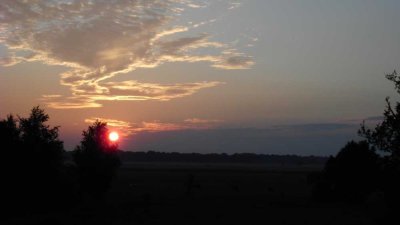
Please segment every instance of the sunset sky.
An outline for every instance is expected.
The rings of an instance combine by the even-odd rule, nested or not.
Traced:
[[[65,148],[71,150],[79,143],[82,131],[96,119],[102,120],[122,135],[120,149],[132,151],[176,151],[180,152],[221,153],[249,152],[270,154],[333,155],[349,140],[357,137],[357,130],[363,119],[372,124],[379,121],[385,105],[384,98],[390,96],[397,100],[392,84],[383,76],[400,67],[400,0],[345,0],[329,1],[307,0],[86,0],[0,0],[0,119],[11,113],[26,117],[33,106],[41,105],[51,117],[50,125],[60,125],[61,139],[65,141]]]

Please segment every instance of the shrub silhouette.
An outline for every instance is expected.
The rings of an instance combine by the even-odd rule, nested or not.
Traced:
[[[326,163],[325,168],[324,181],[318,184],[320,189],[327,188],[326,191],[331,192],[332,197],[339,199],[350,201],[361,201],[369,194],[377,189],[377,186],[379,174],[379,156],[375,153],[375,149],[369,145],[366,141],[362,141],[358,142],[350,141],[340,151],[335,157],[331,157]]]
[[[109,132],[107,128],[107,124],[96,120],[93,125],[89,126],[87,130],[82,132],[83,138],[80,145],[76,147],[73,156],[78,168],[80,190],[83,197],[87,196],[96,197],[102,197],[106,192],[110,186],[112,180],[115,175],[116,171],[120,164],[120,161],[117,155],[117,144],[111,142],[108,138]]]

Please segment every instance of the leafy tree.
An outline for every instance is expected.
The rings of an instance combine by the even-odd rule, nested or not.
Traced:
[[[400,103],[397,101],[393,107],[388,96],[386,99],[386,107],[383,114],[383,121],[376,125],[374,129],[371,129],[366,126],[365,121],[361,126],[359,133],[360,135],[366,138],[368,142],[377,148],[377,149],[386,153],[383,163],[383,181],[381,185],[385,193],[385,197],[390,206],[399,206],[400,202],[400,192],[399,194],[400,186]],[[386,77],[389,81],[393,82],[397,93],[400,94],[400,77],[396,71],[391,74],[386,75]]]
[[[59,133],[59,127],[51,127],[45,123],[49,120],[49,115],[44,112],[45,111],[37,106],[32,109],[29,118],[19,118],[19,128],[25,156],[24,157],[28,162],[23,163],[32,164],[31,166],[36,169],[38,173],[45,174],[49,176],[57,176],[62,165],[63,155],[64,150],[63,147],[63,142],[59,138],[58,131]],[[46,181],[49,177],[43,177]]]
[[[383,114],[384,117],[382,122],[376,125],[375,129],[370,129],[363,123],[359,131],[359,134],[367,139],[369,143],[375,146],[380,150],[389,153],[392,160],[398,161],[400,156],[400,103],[396,101],[395,107],[393,107],[390,101],[390,97],[386,97],[386,108]],[[386,78],[391,81],[395,84],[395,89],[400,95],[400,78],[395,70],[392,74],[386,75]]]
[[[20,131],[17,124],[17,120],[15,119],[13,115],[8,115],[7,118],[0,121],[0,140],[3,146],[4,146],[3,151],[2,153],[6,153],[7,150],[9,152],[10,148],[16,148],[20,141]]]
[[[83,131],[83,138],[79,146],[76,147],[73,156],[78,167],[79,181],[81,190],[81,194],[94,196],[96,197],[103,196],[111,184],[111,182],[116,173],[116,171],[120,164],[117,152],[118,147],[116,143],[111,142],[108,138],[109,130],[108,132],[107,124],[96,120],[93,125],[89,126],[87,130]]]
[[[19,185],[16,185],[19,179],[16,175],[20,174],[20,168],[15,166],[16,162],[19,161],[17,151],[21,145],[20,137],[20,133],[16,119],[12,115],[8,115],[7,118],[0,121],[0,143],[2,143],[0,160],[0,176],[2,180],[1,191],[1,196],[2,202],[6,205],[10,206],[14,197],[11,193],[15,191],[19,188]]]
[[[2,144],[1,168],[2,178],[5,179],[3,187],[5,189],[2,193],[4,194],[3,203],[8,204],[8,208],[14,205],[20,209],[25,208],[35,208],[39,202],[46,207],[54,206],[55,202],[61,200],[57,197],[63,196],[61,192],[62,188],[60,180],[60,174],[63,168],[63,142],[58,139],[58,127],[51,128],[47,123],[50,117],[39,106],[32,108],[29,118],[18,117],[16,120],[11,114],[5,119],[0,121],[0,140]]]
[[[8,115],[6,119],[0,120],[0,143],[2,144],[0,161],[1,171],[2,177],[10,178],[13,177],[11,171],[14,166],[16,160],[20,160],[18,158],[17,150],[21,148],[20,131],[18,126],[17,121],[12,115]]]

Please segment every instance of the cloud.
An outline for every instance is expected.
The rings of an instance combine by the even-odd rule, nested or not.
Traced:
[[[11,57],[1,57],[0,60],[0,66],[12,66],[20,62],[17,60],[15,59],[17,58]]]
[[[364,122],[370,125],[372,125],[380,123],[384,120],[384,116],[372,116],[368,117],[364,117],[356,118],[346,119],[342,120],[342,122],[347,123],[354,124],[359,126],[360,124]]]
[[[244,56],[238,55],[236,56],[230,56],[215,64],[212,66],[214,67],[222,69],[247,69],[253,65],[254,63],[254,62],[251,57],[247,56]]]
[[[222,60],[220,60],[213,65],[213,67],[223,69],[247,69],[254,65],[254,61],[253,61],[252,57],[242,54],[244,53],[240,53],[235,49],[228,49],[223,51],[223,53]]]
[[[97,120],[101,121],[106,122],[109,127],[119,130],[119,132],[125,136],[128,136],[142,132],[163,132],[167,131],[190,130],[197,130],[214,128],[218,124],[222,123],[222,120],[218,120],[212,119],[214,120],[199,119],[197,118],[187,119],[182,122],[178,123],[173,123],[157,121],[146,121],[138,123],[134,123],[120,120],[103,118],[97,117],[92,117],[84,120],[85,123],[93,124]]]
[[[206,82],[188,83],[163,85],[154,83],[142,83],[135,81],[125,81],[121,82],[111,82],[103,83],[101,87],[97,87],[96,84],[83,84],[73,87],[76,96],[66,97],[59,95],[45,95],[40,99],[47,102],[47,106],[52,108],[61,109],[92,108],[103,106],[101,102],[108,101],[137,101],[152,100],[167,101],[173,99],[191,95],[202,89],[213,87],[223,84],[222,82]]]
[[[251,57],[237,51],[227,44],[211,40],[212,36],[205,33],[189,36],[185,34],[196,27],[183,25],[172,25],[183,12],[188,9],[195,10],[207,7],[207,3],[201,4],[187,0],[148,0],[144,1],[130,0],[97,1],[89,0],[66,0],[62,1],[46,0],[41,1],[3,0],[0,4],[0,42],[7,47],[10,54],[0,59],[0,65],[11,66],[18,63],[38,61],[51,65],[62,65],[71,69],[61,75],[61,84],[70,87],[72,95],[55,97],[43,96],[42,100],[46,101],[49,107],[58,108],[75,108],[102,107],[99,101],[110,100],[167,100],[190,95],[201,89],[216,86],[219,82],[205,82],[182,84],[163,85],[156,83],[141,83],[136,81],[116,82],[109,82],[110,78],[142,68],[153,68],[168,62],[208,62],[214,67],[222,69],[244,69],[249,68],[255,63]],[[215,52],[210,55],[203,52]]]
[[[131,123],[125,121],[112,119],[108,119],[97,117],[93,117],[84,120],[85,123],[92,124],[96,121],[98,120],[99,121],[106,122],[108,127],[109,127],[112,129],[116,129],[120,131],[120,134],[124,135],[122,136],[127,136],[133,133],[134,131]]]
[[[47,106],[47,107],[57,109],[70,109],[91,108],[97,108],[102,107],[102,104],[98,103],[91,99],[76,96],[70,97],[66,97],[59,95],[43,95],[39,100],[46,102]]]
[[[202,82],[194,83],[174,84],[166,85],[147,83],[141,83],[134,81],[125,81],[123,82],[111,82],[104,84],[111,96],[116,96],[118,97],[112,100],[169,100],[175,98],[191,95],[201,89],[206,88],[213,87],[222,84],[221,82]],[[122,96],[124,98],[117,98]]]
[[[193,8],[205,8],[206,6],[207,5],[203,5],[192,3],[188,3],[188,7]]]
[[[212,119],[214,120],[207,119],[191,118],[189,119],[185,119],[184,122],[194,124],[211,124],[224,122],[222,120],[218,120]]]
[[[372,117],[368,117],[364,119],[365,121],[376,122],[382,122],[384,120],[384,116],[370,116]]]
[[[231,10],[236,9],[240,7],[242,3],[240,2],[230,2],[229,4],[229,8],[227,9]]]
[[[315,131],[331,131],[343,129],[354,128],[354,124],[348,123],[312,123],[310,124],[299,124],[287,126],[281,126],[281,128],[290,129],[300,130]]]

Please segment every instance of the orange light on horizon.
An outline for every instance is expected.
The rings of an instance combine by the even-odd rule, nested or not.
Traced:
[[[114,132],[110,132],[108,137],[110,141],[115,142],[119,140],[119,134],[117,132],[113,131]]]

